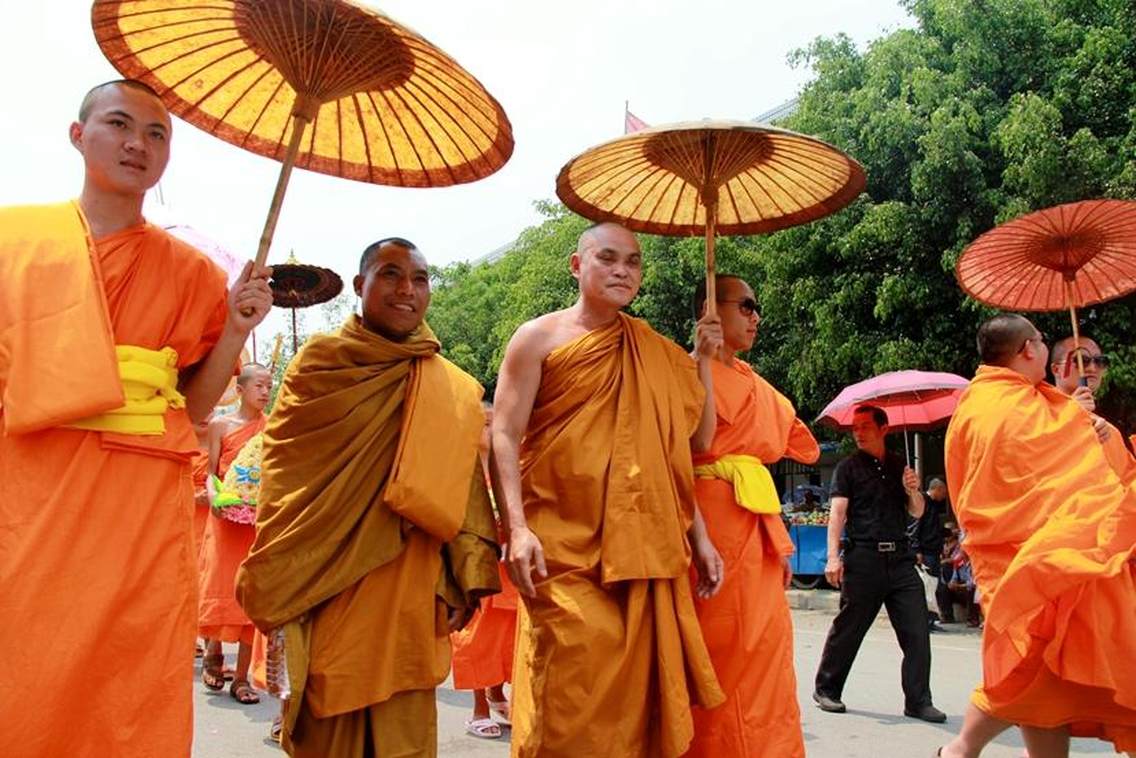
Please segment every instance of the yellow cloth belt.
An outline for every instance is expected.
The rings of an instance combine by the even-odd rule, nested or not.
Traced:
[[[134,435],[162,435],[165,431],[165,413],[170,408],[185,408],[185,398],[177,389],[178,376],[176,351],[169,347],[153,350],[131,345],[118,345],[115,349],[126,403],[122,407],[66,425],[70,428]]]
[[[732,483],[736,502],[742,507],[752,512],[760,514],[779,514],[781,510],[778,494],[771,475],[763,463],[755,457],[746,455],[725,455],[713,462],[696,466],[693,471],[697,477],[718,479]]]

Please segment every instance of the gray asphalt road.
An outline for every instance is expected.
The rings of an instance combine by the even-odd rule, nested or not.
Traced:
[[[933,725],[903,717],[899,678],[899,649],[887,621],[878,621],[862,647],[844,695],[849,713],[837,715],[820,712],[811,702],[811,684],[831,615],[816,611],[795,611],[796,661],[806,747],[810,758],[880,758],[884,756],[929,756],[959,728],[969,692],[979,677],[979,636],[954,625],[948,634],[932,635],[933,655],[932,685],[936,704],[950,716],[945,725]],[[195,686],[195,758],[278,758],[284,754],[265,738],[277,703],[265,694],[257,706],[241,706],[224,694],[209,694],[199,682]],[[473,705],[470,693],[453,691],[447,684],[437,689],[440,754],[444,756],[508,756],[508,742],[477,739],[464,734],[464,721]],[[1022,753],[1019,735],[1009,732],[984,753],[984,758],[1018,758]],[[1114,755],[1103,743],[1078,739],[1074,745],[1073,756]],[[229,663],[233,663],[235,649],[227,650]]]

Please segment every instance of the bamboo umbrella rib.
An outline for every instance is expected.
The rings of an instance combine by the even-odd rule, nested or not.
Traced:
[[[230,58],[247,53],[247,49],[239,48],[228,51],[217,58],[206,62],[197,68],[187,72],[183,77],[172,84],[168,85],[168,90],[176,90],[187,82],[199,76],[215,65]],[[223,43],[217,43],[201,48],[197,48],[190,52],[166,61],[154,67],[155,72],[172,65],[189,56],[198,54],[203,50],[207,50],[218,44],[224,44],[233,40],[227,40]]]
[[[676,181],[682,181],[675,175],[667,172],[666,177],[666,185],[656,197],[655,201],[650,213],[650,218],[655,219],[660,209],[660,205],[670,192]]]
[[[250,85],[245,87],[223,112],[220,117],[216,120],[218,124],[225,121],[232,112],[264,78],[268,74],[272,71],[271,65],[266,63],[263,58],[258,55],[252,61],[218,81],[199,98],[193,101],[189,101],[194,108],[204,111],[202,105],[234,80],[259,64],[266,64],[264,69]]]
[[[469,123],[481,136],[488,144],[493,144],[495,135],[491,135],[486,129],[483,121],[477,118],[473,118],[466,108],[468,101],[463,99],[460,103],[455,96],[457,90],[453,88],[454,94],[447,90],[448,83],[439,80],[433,80],[423,75],[423,80],[430,83],[433,87],[435,94],[427,94],[425,88],[422,87],[423,94],[442,111],[447,112],[443,100],[461,111],[468,119]],[[472,145],[477,146],[479,139],[454,119],[454,126],[465,135]],[[478,115],[483,115],[479,111]]]
[[[264,102],[252,124],[245,132],[242,136],[238,146],[245,147],[249,139],[253,137],[260,122],[268,111],[271,104],[275,101],[281,90],[287,84],[282,77],[277,83],[272,93]],[[214,131],[221,126],[224,122],[218,121],[215,127]]]
[[[310,168],[312,162],[315,157],[315,137],[322,123],[321,116],[325,110],[321,107],[315,111],[314,116],[309,124],[303,125],[294,117],[288,119],[294,128],[301,128],[305,130],[302,136],[300,152],[306,154],[304,168]],[[303,149],[303,140],[307,140],[307,147],[306,151]],[[295,165],[299,165],[298,158]]]
[[[343,157],[344,153],[343,130],[343,116],[341,104],[342,100],[336,100],[334,104],[336,115],[334,121],[337,138],[337,148],[335,157],[337,161],[337,173],[344,174],[344,161]]]
[[[638,174],[642,169],[642,164],[637,161],[630,161],[618,170],[605,173],[597,173],[590,179],[581,182],[581,187],[597,192],[604,192],[592,202],[597,208],[601,208],[608,198],[616,191],[618,187]],[[602,189],[606,187],[606,192]]]
[[[383,136],[383,143],[386,144],[391,153],[392,158],[391,163],[398,177],[400,186],[407,184],[406,178],[400,165],[392,142],[391,142],[386,120],[382,118],[377,104],[374,97],[375,92],[367,92],[366,96],[371,105]]]
[[[480,159],[476,146],[476,139],[467,132],[460,122],[448,116],[448,111],[431,93],[419,85],[408,83],[406,88],[408,93],[413,96],[419,105],[445,135],[455,151],[467,165],[472,165]],[[461,140],[457,139],[455,135],[464,136],[466,141],[475,151],[473,155],[468,154]],[[446,114],[450,124],[444,124],[439,114]],[[427,102],[437,107],[432,108],[428,107]]]
[[[425,135],[431,146],[439,157],[443,169],[449,175],[451,183],[455,184],[459,182],[453,166],[444,157],[444,152],[441,148],[433,130],[428,128],[418,110],[414,108],[407,102],[407,98],[413,98],[414,102],[421,108],[424,113],[429,114],[428,110],[422,104],[408,86],[404,92],[394,92],[400,101],[405,105],[408,112]],[[427,173],[430,184],[434,184],[433,173],[438,169],[428,169]],[[468,162],[468,158],[459,149],[458,151],[464,160]],[[419,159],[425,171],[425,163],[419,153]],[[435,124],[441,128],[441,124],[435,120]]]
[[[775,179],[774,175],[766,171],[765,166],[760,166],[755,169],[755,173],[759,173],[769,179],[770,183],[777,187],[783,193],[787,193],[785,188]],[[771,203],[778,211],[782,215],[787,215],[792,211],[784,208],[780,202],[770,193],[766,192],[769,198]]]
[[[724,183],[723,187],[729,201],[729,207],[732,209],[735,219],[740,220],[742,216],[739,210],[738,205],[733,193],[732,187],[733,181]]]
[[[366,138],[367,132],[364,124],[362,112],[359,102],[359,96],[357,94],[350,97],[352,103],[359,134],[361,135],[361,141],[366,159],[366,169],[369,182],[374,180],[374,167],[370,144],[370,140]]]
[[[764,221],[766,217],[761,209],[761,205],[751,192],[748,184],[753,183],[758,189],[763,191],[759,182],[751,178],[748,171],[738,177],[737,183],[745,193],[755,211],[758,215],[760,220]]]
[[[432,186],[433,181],[417,145],[411,134],[408,123],[409,119],[400,115],[397,122],[405,137],[409,148],[408,153],[418,162],[419,170],[426,175],[425,181]],[[392,98],[397,99],[406,111],[410,111],[409,107],[398,91],[386,91],[382,93],[389,106]],[[421,129],[421,123],[417,121],[416,114],[408,114],[415,117],[412,123],[417,123]],[[402,113],[399,109],[391,107],[397,113]]]
[[[645,171],[638,171],[630,176],[619,186],[611,186],[611,193],[619,192],[624,200],[628,199],[634,196],[635,191],[653,178],[654,173],[649,169]],[[612,212],[617,212],[622,201],[618,201],[609,208],[604,209]],[[620,215],[627,215],[638,218],[637,210],[638,206],[630,213]],[[640,198],[639,204],[642,203],[643,198]],[[607,198],[604,198],[605,204]]]
[[[828,182],[819,180],[805,171],[802,163],[795,163],[775,155],[770,157],[768,165],[779,167],[784,174],[791,174],[812,185],[801,184],[801,188],[813,203],[823,202],[828,193],[823,191],[826,184],[843,183],[834,177],[824,177]]]

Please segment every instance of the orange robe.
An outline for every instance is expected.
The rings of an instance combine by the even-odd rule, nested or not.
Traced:
[[[209,517],[206,527],[199,557],[199,635],[213,641],[252,643],[254,627],[236,599],[235,580],[238,568],[247,555],[253,543],[255,532],[253,525],[235,523],[218,517]],[[264,429],[267,420],[262,416],[228,433],[222,438],[218,463],[218,477],[223,479],[230,465],[246,442]]]
[[[438,355],[439,344],[425,323],[404,342],[395,343],[368,331],[354,315],[335,334],[312,337],[289,367],[265,432],[255,544],[238,575],[237,597],[262,632],[283,629],[288,689],[282,744],[292,756],[360,756],[381,739],[384,755],[427,755],[436,748],[434,689],[451,669],[447,611],[476,608],[482,596],[499,591],[495,525],[476,450],[484,423],[478,383]]]
[[[546,359],[520,457],[524,506],[528,525],[542,543],[549,576],[536,582],[537,598],[524,598],[520,612],[514,680],[512,752],[514,756],[674,757],[684,752],[693,737],[691,702],[713,707],[723,700],[698,624],[687,574],[691,556],[686,534],[693,520],[694,488],[689,439],[699,420],[704,396],[692,359],[642,321],[622,315],[612,325],[594,330],[556,349]]]
[[[195,555],[199,555],[200,550],[203,540],[205,529],[210,517],[210,507],[206,504],[200,504],[196,502],[197,496],[207,496],[206,481],[208,477],[208,453],[200,449],[193,459],[191,473],[195,499],[194,518],[194,525],[193,530],[195,541]]]
[[[1127,485],[1136,481],[1136,459],[1125,443],[1124,437],[1113,424],[1107,421],[1110,432],[1108,439],[1101,443],[1106,458],[1123,483]]]
[[[1105,457],[1086,412],[1070,398],[1044,382],[1035,386],[1010,369],[982,366],[961,399],[948,430],[946,445],[947,477],[987,617],[983,641],[983,683],[971,699],[980,709],[1003,720],[1044,728],[1068,725],[1075,736],[1089,736],[1112,741],[1118,750],[1136,750],[1136,566],[1136,489],[1123,484]]]
[[[727,698],[726,703],[714,709],[693,709],[695,735],[687,756],[746,756],[750,758],[805,758],[793,658],[793,627],[784,587],[783,560],[793,553],[792,543],[779,515],[754,513],[737,504],[732,484],[720,479],[698,477],[695,481],[697,500],[712,542],[722,556],[726,569],[722,586],[715,598],[695,600],[700,624],[716,671]],[[730,367],[716,360],[712,364],[717,425],[711,450],[694,456],[695,465],[712,462],[726,455],[751,455],[769,466],[786,456],[808,464],[819,459],[819,446],[805,424],[798,419],[791,403],[743,361],[735,360]],[[698,580],[692,571],[692,585]]]
[[[192,736],[192,687],[196,608],[196,574],[193,549],[193,492],[189,465],[198,443],[184,409],[165,413],[165,433],[158,436],[138,436],[58,427],[108,408],[97,398],[123,394],[112,363],[114,386],[103,386],[104,367],[116,343],[177,350],[179,369],[202,361],[220,335],[226,316],[225,275],[201,254],[152,225],[132,227],[89,244],[76,205],[0,210],[0,468],[0,619],[0,648],[9,652],[0,671],[0,754],[9,757],[138,755],[189,756]],[[84,274],[97,298],[90,302],[74,296]],[[75,322],[39,320],[37,308],[53,316],[70,313]],[[27,384],[21,377],[40,373],[40,384]],[[63,391],[76,377],[88,385]],[[102,322],[110,326],[106,334],[92,328]]]
[[[471,690],[484,689],[512,681],[519,595],[508,576],[503,564],[499,564],[502,593],[482,599],[479,609],[464,629],[451,635],[453,688],[459,690]]]

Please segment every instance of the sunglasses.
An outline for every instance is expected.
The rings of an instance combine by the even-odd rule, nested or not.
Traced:
[[[1110,359],[1104,355],[1097,355],[1093,356],[1087,355],[1083,355],[1081,359],[1084,365],[1092,365],[1099,369],[1107,369],[1110,364]],[[1066,364],[1071,366],[1077,363],[1076,353],[1070,353],[1066,358]]]
[[[748,317],[754,315],[758,309],[758,304],[754,298],[745,298],[741,300],[717,300],[718,303],[723,303],[736,304],[739,310],[743,315]]]

